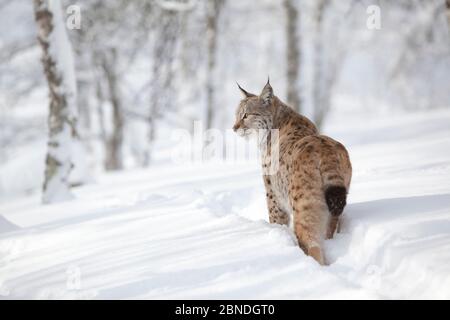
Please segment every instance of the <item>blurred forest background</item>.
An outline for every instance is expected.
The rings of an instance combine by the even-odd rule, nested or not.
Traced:
[[[259,93],[269,75],[276,95],[326,130],[327,119],[333,114],[361,114],[360,121],[383,113],[399,113],[450,107],[450,2],[446,0],[259,0],[158,0],[148,1],[108,0],[63,1],[60,13],[64,22],[70,14],[65,10],[72,5],[80,6],[80,29],[62,28],[70,40],[70,46],[63,49],[72,51],[76,92],[71,137],[73,170],[70,176],[70,184],[77,185],[89,182],[99,172],[151,166],[167,159],[159,152],[165,148],[173,128],[193,129],[193,120],[201,120],[206,128],[231,129],[240,94],[236,87],[236,80],[248,91]],[[0,198],[40,192],[45,178],[47,146],[48,140],[49,90],[41,59],[43,52],[37,37],[36,8],[32,0],[0,1]],[[380,27],[370,27],[370,22],[377,14],[379,7]],[[69,79],[72,74],[61,72]]]

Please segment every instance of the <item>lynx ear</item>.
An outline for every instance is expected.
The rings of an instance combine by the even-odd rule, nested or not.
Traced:
[[[255,95],[250,93],[245,90],[237,83],[238,87],[242,93],[243,93],[244,97],[254,97]]]
[[[260,98],[263,100],[265,104],[269,105],[274,95],[273,94],[273,90],[270,84],[270,80],[268,79],[267,83],[263,89],[260,95]]]

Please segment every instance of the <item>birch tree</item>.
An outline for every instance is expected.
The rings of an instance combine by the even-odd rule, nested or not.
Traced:
[[[211,128],[213,123],[214,109],[215,74],[216,68],[216,57],[218,33],[218,27],[219,17],[225,0],[210,0],[206,2],[207,8],[207,38],[208,54],[206,87],[207,87],[206,93],[207,95],[207,104],[206,127]]]
[[[166,112],[173,108],[173,101],[175,97],[173,85],[174,72],[173,67],[175,56],[177,37],[179,30],[179,17],[176,11],[163,8],[158,8],[159,13],[158,24],[154,27],[155,33],[152,56],[153,61],[151,73],[152,77],[149,90],[151,92],[150,96],[149,111],[147,119],[148,126],[147,137],[148,144],[143,163],[144,166],[149,166],[152,158],[152,149],[156,131],[156,121],[162,112]]]
[[[105,2],[98,0],[84,4],[83,28],[76,32],[74,39],[77,49],[79,66],[84,76],[79,79],[84,81],[83,86],[78,87],[86,94],[89,88],[92,95],[92,105],[96,105],[98,125],[93,124],[91,129],[95,131],[90,135],[93,139],[100,138],[103,148],[103,166],[105,170],[112,171],[123,169],[123,156],[125,128],[126,121],[125,116],[125,105],[127,101],[124,92],[124,80],[127,70],[136,56],[137,49],[143,47],[143,28],[139,28],[143,16],[148,5],[146,2],[130,2],[125,0]],[[91,110],[87,110],[88,106],[80,104],[80,116],[84,115],[83,119],[85,126],[89,120]],[[130,19],[125,17],[135,17]]]
[[[445,3],[446,9],[446,13],[449,29],[450,27],[450,0],[446,0]]]
[[[34,0],[34,6],[35,18],[38,30],[38,40],[42,50],[42,62],[48,86],[50,99],[48,121],[49,132],[48,141],[48,149],[46,158],[45,177],[43,188],[43,203],[51,203],[71,199],[69,180],[69,175],[73,166],[71,152],[73,139],[76,134],[76,86],[71,46],[66,31],[59,0]]]
[[[123,106],[119,84],[117,68],[117,52],[115,48],[112,48],[102,56],[101,66],[105,76],[112,109],[112,131],[106,138],[105,150],[106,154],[105,159],[105,169],[111,171],[123,169],[122,150],[124,134],[124,125]]]
[[[344,58],[352,44],[351,38],[344,36],[349,33],[343,32],[348,28],[352,28],[352,14],[355,0],[342,4],[334,3],[324,0],[314,1],[313,12],[313,50],[312,101],[313,107],[312,118],[315,124],[320,128],[323,124],[325,119],[331,108],[331,103],[334,87],[338,79]],[[333,29],[331,34],[329,25],[342,27]],[[334,37],[332,42],[330,36]]]
[[[314,42],[314,63],[313,86],[313,106],[314,108],[313,119],[317,126],[320,127],[324,118],[324,116],[328,107],[324,90],[325,89],[324,84],[324,63],[323,32],[324,15],[327,4],[325,0],[317,0],[315,8],[314,20],[315,26],[314,31],[315,35]]]
[[[298,112],[301,112],[300,107],[299,82],[300,60],[300,40],[298,36],[299,16],[298,8],[296,6],[296,2],[292,0],[285,0],[284,4],[287,18],[286,29],[286,40],[287,48],[286,46],[287,58],[287,99],[288,105]]]

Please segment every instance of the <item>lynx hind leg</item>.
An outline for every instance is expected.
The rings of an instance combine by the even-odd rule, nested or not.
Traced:
[[[324,265],[325,263],[325,259],[323,249],[323,241],[327,231],[328,213],[327,207],[322,195],[313,193],[300,198],[297,196],[293,196],[294,226],[294,231],[299,243],[299,245],[305,253],[315,259],[319,264]]]
[[[327,232],[327,239],[332,239],[337,231],[338,233],[339,231],[340,221],[340,217],[338,216],[339,217],[332,216],[330,219]]]
[[[289,223],[289,216],[280,209],[278,208],[271,208],[269,212],[269,222],[272,223],[283,225],[286,225],[286,227]]]

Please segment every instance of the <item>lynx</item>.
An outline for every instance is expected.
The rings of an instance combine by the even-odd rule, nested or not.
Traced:
[[[317,128],[310,120],[294,111],[274,95],[272,87],[268,81],[259,96],[247,92],[238,85],[244,96],[240,103],[236,113],[236,121],[232,129],[240,135],[244,136],[261,129],[265,130],[278,129],[279,168],[275,173],[263,174],[270,222],[289,226],[293,229],[301,249],[323,266],[325,262],[323,241],[333,237],[339,225],[339,220],[345,206],[351,179],[352,169],[348,153],[343,145],[329,137],[320,134]],[[262,155],[264,159],[270,157],[270,148],[262,148]]]

